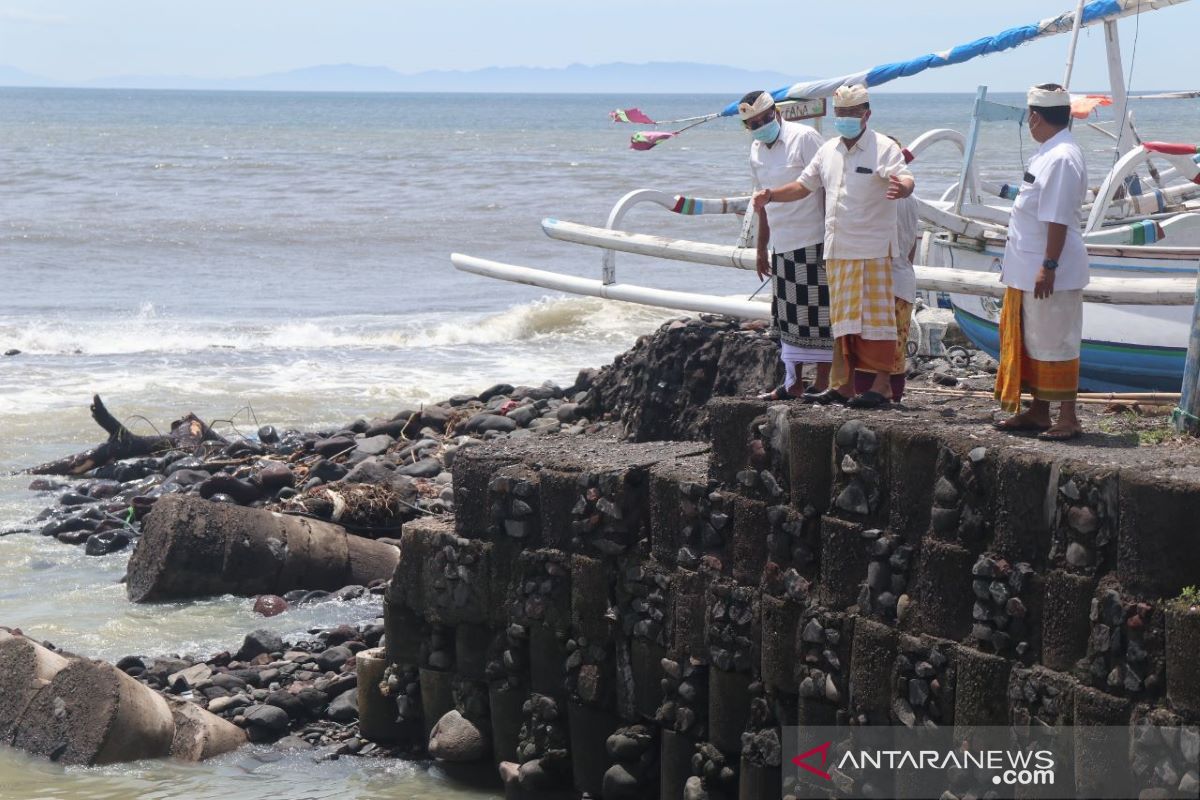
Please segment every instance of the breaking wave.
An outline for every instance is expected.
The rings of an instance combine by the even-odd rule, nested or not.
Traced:
[[[150,305],[129,316],[86,320],[48,319],[32,322],[0,321],[0,350],[16,349],[30,355],[68,355],[101,356],[156,353],[191,353],[221,349],[244,351],[284,350],[432,348],[524,342],[553,338],[571,339],[577,337],[600,344],[629,341],[679,314],[659,309],[592,298],[546,298],[512,307],[501,312],[471,316],[440,314],[421,316],[350,316],[257,324],[161,317]]]

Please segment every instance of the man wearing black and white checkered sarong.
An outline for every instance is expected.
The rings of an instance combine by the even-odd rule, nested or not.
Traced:
[[[773,284],[772,317],[780,337],[781,357],[786,374],[784,384],[760,396],[762,400],[780,400],[795,397],[807,399],[827,389],[833,353],[833,342],[830,319],[830,297],[823,259],[824,219],[824,197],[811,197],[773,209],[768,223],[765,213],[760,216],[758,242],[758,273],[761,280],[770,276]],[[749,155],[755,189],[795,181],[823,143],[823,138],[810,126],[782,120],[770,93],[758,91],[747,94],[737,107],[744,126],[754,138]],[[805,390],[800,374],[805,363],[816,365],[815,382]],[[768,259],[768,242],[774,249],[774,255]]]

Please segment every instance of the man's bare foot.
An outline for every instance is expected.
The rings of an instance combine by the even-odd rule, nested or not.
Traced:
[[[1065,422],[1060,420],[1051,427],[1038,434],[1039,439],[1050,441],[1068,441],[1081,436],[1083,432],[1081,426],[1076,422]]]
[[[995,429],[1007,432],[1036,431],[1041,432],[1049,430],[1052,424],[1048,415],[1044,416],[1029,411],[1025,411],[1014,415],[1005,420],[994,423]]]

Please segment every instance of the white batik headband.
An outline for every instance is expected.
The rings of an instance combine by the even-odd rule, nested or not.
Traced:
[[[743,102],[738,105],[738,113],[741,120],[746,121],[761,114],[770,109],[774,108],[775,102],[771,94],[767,92],[762,92],[753,104]]]
[[[833,93],[834,107],[854,107],[862,105],[869,102],[869,98],[867,89],[862,83],[840,87]]]
[[[1071,96],[1069,92],[1060,89],[1056,90],[1049,90],[1033,87],[1028,90],[1027,97],[1027,105],[1034,107],[1069,107],[1071,103]]]

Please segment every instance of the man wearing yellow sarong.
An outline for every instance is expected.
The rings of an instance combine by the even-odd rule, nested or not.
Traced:
[[[1081,428],[1076,412],[1082,327],[1082,290],[1089,281],[1089,266],[1080,228],[1081,208],[1086,196],[1087,169],[1082,152],[1070,132],[1070,94],[1056,84],[1044,84],[1030,89],[1027,96],[1029,134],[1042,146],[1031,159],[1012,211],[1001,276],[1006,288],[1000,322],[1001,356],[995,392],[1002,408],[1014,415],[995,426],[1004,431],[1037,431],[1042,439],[1065,440],[1080,436]],[[1028,411],[1020,412],[1021,390],[1030,392],[1034,399]],[[1060,402],[1059,420],[1051,423],[1050,403]]]
[[[896,199],[911,195],[915,186],[900,149],[892,140],[865,127],[871,115],[867,90],[863,85],[841,86],[834,94],[834,124],[839,136],[824,143],[796,181],[756,192],[753,198],[754,210],[762,210],[768,203],[800,201],[819,189],[825,189],[825,227],[824,252],[831,299],[830,318],[835,344],[831,388],[811,399],[821,404],[844,403],[857,408],[874,408],[891,403],[890,375],[894,367],[898,333],[891,259],[898,252]],[[854,370],[867,371],[874,376],[871,387],[860,395],[854,395]]]

